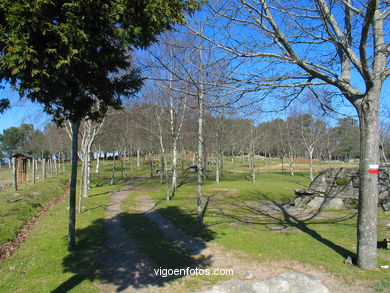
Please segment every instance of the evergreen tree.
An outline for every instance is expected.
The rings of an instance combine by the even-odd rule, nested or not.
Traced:
[[[109,107],[119,108],[121,104],[121,97],[133,95],[140,89],[142,82],[139,70],[133,68],[131,50],[138,47],[143,48],[156,40],[156,36],[176,23],[184,23],[184,14],[200,7],[197,0],[93,0],[77,0],[73,1],[57,0],[3,0],[0,4],[0,77],[15,86],[22,96],[43,104],[46,112],[52,115],[54,121],[59,124],[66,120],[70,120],[72,125],[72,166],[70,190],[69,250],[75,249],[75,199],[77,168],[77,139],[80,122],[83,118],[98,120],[104,115]],[[95,107],[98,101],[99,107]]]

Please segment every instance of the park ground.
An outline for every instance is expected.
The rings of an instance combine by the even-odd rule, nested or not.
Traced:
[[[390,270],[382,269],[363,271],[355,266],[344,264],[345,258],[356,254],[356,211],[311,211],[295,209],[288,205],[294,198],[294,189],[307,187],[309,182],[306,163],[295,166],[295,176],[289,176],[287,163],[283,174],[278,160],[263,160],[258,162],[259,168],[255,184],[251,180],[247,163],[237,159],[233,173],[231,161],[226,159],[221,182],[217,185],[211,166],[208,178],[204,183],[204,199],[209,201],[202,229],[196,225],[196,177],[190,173],[180,174],[179,187],[171,201],[165,201],[165,185],[161,185],[159,176],[151,178],[147,162],[140,168],[133,167],[122,174],[118,163],[115,185],[110,185],[111,171],[111,162],[104,162],[100,172],[92,175],[92,186],[89,197],[83,201],[83,212],[77,215],[77,250],[71,253],[67,252],[67,238],[68,204],[66,196],[49,209],[35,224],[26,240],[12,256],[0,262],[0,292],[96,292],[109,290],[109,279],[104,276],[103,254],[107,256],[107,242],[111,236],[107,232],[107,210],[113,205],[112,198],[121,194],[121,201],[114,203],[121,209],[117,215],[121,221],[123,230],[131,241],[135,242],[141,255],[157,268],[176,268],[201,265],[205,267],[234,268],[234,278],[243,279],[249,274],[254,279],[259,279],[284,271],[299,271],[315,275],[334,292],[390,292]],[[68,169],[33,185],[27,182],[15,193],[10,187],[0,193],[0,245],[14,237],[21,226],[44,206],[46,202],[62,193],[65,189]],[[138,284],[142,290],[146,286],[146,291],[191,292],[203,290],[231,278],[226,276],[188,276],[161,280],[153,284],[147,280]],[[182,247],[175,237],[184,237],[182,232],[205,247],[207,253],[216,255],[212,261],[204,261],[201,254],[191,253]],[[378,211],[378,241],[389,236],[390,214]],[[378,249],[378,265],[390,264],[390,250]],[[165,232],[157,220],[160,216],[171,224]],[[336,164],[321,164],[325,166],[339,166]],[[2,170],[5,179],[7,168]]]

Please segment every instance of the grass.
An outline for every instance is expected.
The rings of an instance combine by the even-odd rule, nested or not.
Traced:
[[[62,171],[60,175],[48,177],[45,181],[38,182],[35,184],[30,183],[21,185],[17,192],[9,188],[8,188],[0,193],[0,244],[3,244],[13,238],[17,233],[19,229],[26,221],[34,216],[45,204],[47,202],[53,198],[61,194],[65,188],[66,176]]]
[[[146,186],[161,189],[161,193],[148,193],[158,204],[158,210],[166,218],[172,221],[176,226],[189,234],[200,237],[207,241],[213,241],[231,250],[245,252],[250,258],[260,262],[269,261],[288,261],[306,264],[342,277],[348,282],[352,283],[354,279],[359,279],[364,281],[378,292],[390,292],[390,270],[375,270],[363,271],[356,267],[343,264],[344,259],[349,255],[354,257],[356,253],[356,215],[351,211],[330,211],[338,215],[338,219],[302,220],[291,218],[276,220],[264,215],[255,215],[255,211],[250,214],[237,203],[242,203],[267,199],[279,202],[288,202],[293,200],[294,196],[293,189],[307,187],[309,182],[307,173],[299,173],[294,176],[278,173],[262,173],[258,175],[255,183],[250,182],[249,174],[224,172],[221,183],[216,185],[212,172],[204,185],[204,198],[209,197],[222,206],[228,206],[229,216],[223,215],[211,205],[204,219],[205,227],[201,230],[196,224],[196,179],[194,175],[187,175],[183,183],[175,193],[173,200],[169,202],[164,201],[165,195],[164,188],[156,179]],[[383,239],[388,236],[389,231],[386,225],[390,220],[390,214],[380,211],[378,215],[378,239]],[[390,264],[390,251],[383,249],[378,249],[378,265]],[[283,232],[272,232],[269,228],[276,225],[283,225],[288,228]],[[249,217],[256,217],[256,221],[252,223],[241,221]],[[132,202],[126,202],[129,207]]]
[[[362,280],[378,292],[390,292],[390,270],[363,271],[354,266],[343,265],[346,254],[354,255],[356,251],[356,215],[352,212],[333,212],[340,216],[340,220],[301,220],[287,217],[278,221],[245,208],[244,203],[269,199],[278,203],[291,201],[294,197],[293,189],[306,187],[309,182],[307,173],[302,172],[292,176],[278,172],[258,173],[256,182],[252,183],[248,173],[239,173],[223,172],[221,184],[216,184],[212,169],[204,185],[204,199],[211,198],[211,203],[204,219],[205,227],[199,228],[196,224],[196,179],[194,174],[187,174],[181,178],[181,184],[171,202],[165,202],[165,185],[160,185],[159,178],[153,177],[150,182],[140,183],[141,188],[160,189],[160,192],[135,192],[123,203],[124,213],[120,216],[128,232],[142,244],[145,253],[161,267],[175,267],[192,266],[195,260],[162,235],[157,226],[144,215],[134,212],[134,197],[141,194],[148,194],[156,201],[160,213],[185,232],[202,238],[204,242],[215,242],[229,250],[241,252],[237,255],[247,255],[249,259],[261,262],[274,261],[281,261],[287,270],[292,263],[297,262],[343,277],[347,283],[357,279]],[[22,247],[10,258],[0,263],[0,292],[97,292],[99,283],[103,280],[98,270],[96,254],[102,251],[104,242],[103,215],[111,190],[119,188],[121,185],[109,186],[111,162],[106,162],[99,174],[93,173],[91,196],[84,200],[84,212],[77,215],[77,239],[78,251],[74,253],[67,253],[67,231],[68,203],[63,201],[51,208],[37,223],[30,236]],[[178,280],[175,284],[189,291],[221,281],[224,277],[214,277],[199,276]],[[378,219],[378,240],[388,237],[389,230],[385,227],[390,220],[390,215],[380,211]],[[145,163],[144,167],[137,169],[134,163],[133,172],[127,176],[149,176],[149,166]],[[379,264],[388,264],[390,260],[389,250],[378,249]],[[272,232],[269,228],[276,225],[284,225],[288,228],[281,232]],[[120,164],[117,164],[116,175],[118,185],[127,178],[120,179]],[[229,215],[222,215],[216,206],[228,208]],[[9,208],[16,207],[19,201],[15,201]],[[253,217],[255,221],[247,222],[247,217]],[[225,167],[230,163],[226,160]],[[44,189],[47,184],[39,188]]]
[[[0,263],[0,292],[98,292],[99,275],[96,254],[103,251],[105,240],[103,214],[112,190],[120,187],[119,185],[111,186],[92,187],[89,199],[84,199],[84,212],[77,215],[76,227],[77,231],[77,251],[70,254],[67,250],[68,206],[67,200],[63,200],[48,211],[37,223],[25,243],[18,249],[14,255]],[[92,185],[97,186],[103,175],[92,180]]]

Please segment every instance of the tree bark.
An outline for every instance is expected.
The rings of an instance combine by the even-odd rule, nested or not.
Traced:
[[[137,168],[139,169],[141,165],[140,160],[140,149],[138,146],[137,153]]]
[[[12,160],[12,166],[13,182],[13,188],[16,192],[18,190],[17,175],[17,162],[15,157],[13,157]]]
[[[115,184],[115,151],[111,152],[113,153],[113,158],[112,171],[111,180],[110,184],[113,185]]]
[[[91,187],[91,180],[92,158],[91,148],[92,142],[91,142],[88,147],[88,153],[87,151],[88,156],[87,167],[87,189],[88,191]]]
[[[308,152],[309,152],[310,168],[310,173],[309,175],[310,181],[313,181],[314,177],[313,172],[313,154],[314,148],[309,148]]]
[[[79,119],[76,121],[72,121],[72,148],[71,157],[72,161],[71,170],[70,191],[69,196],[69,222],[68,245],[68,251],[74,251],[76,244],[75,232],[76,218],[75,208],[76,204],[76,193],[77,171],[78,149],[78,135],[80,123]]]
[[[153,167],[152,154],[150,154],[149,157],[150,171],[150,177],[153,178]]]
[[[35,163],[35,158],[33,158],[32,161],[32,183],[35,184],[36,180],[36,174],[35,170],[36,172]]]
[[[253,126],[251,123],[251,133],[250,150],[249,158],[250,162],[250,166],[252,173],[252,182],[255,183],[256,181],[256,173],[255,162],[254,145],[254,133]]]
[[[198,143],[197,166],[197,172],[198,170],[197,177],[197,223],[200,227],[203,223],[203,209],[202,204],[203,194],[202,190],[203,178],[202,166],[203,152],[203,95],[202,90],[198,96]]]
[[[98,153],[97,151],[96,169],[95,172],[98,173],[99,173],[100,165],[100,160],[101,148],[99,143]]]
[[[83,197],[87,197],[89,196],[88,185],[88,163],[89,165],[88,160],[89,162],[88,149],[84,154],[84,173],[83,178],[84,176],[83,185]]]
[[[375,93],[373,89],[372,96],[368,95],[358,109],[360,130],[360,151],[361,155],[360,162],[360,183],[359,194],[357,244],[358,258],[358,266],[363,269],[374,269],[377,265],[377,216],[378,194],[378,177],[377,168],[379,164],[379,136],[380,132],[379,121],[379,103],[372,102],[379,97],[379,93]]]
[[[42,174],[43,180],[46,179],[46,160],[44,157],[42,160]]]
[[[216,157],[216,183],[219,184],[220,182],[220,162],[218,154]]]
[[[177,188],[177,139],[174,137],[172,141],[172,192],[174,192]]]

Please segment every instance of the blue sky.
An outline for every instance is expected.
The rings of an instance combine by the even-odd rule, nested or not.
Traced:
[[[30,102],[25,100],[20,100],[17,93],[7,88],[0,90],[0,97],[8,97],[11,101],[11,109],[6,110],[6,112],[0,115],[0,133],[2,133],[4,129],[13,126],[18,126],[22,123],[32,123],[37,128],[42,128],[44,124],[50,121],[50,117],[42,111],[42,106]],[[248,41],[248,45],[256,47],[258,41],[261,49],[261,39],[258,38],[258,34],[253,32],[250,28],[242,28],[242,26],[234,27],[235,34],[230,35],[235,36],[241,41],[245,40]],[[390,112],[390,80],[387,80],[382,89],[381,102],[381,109]],[[207,33],[209,32],[216,38],[221,37],[226,42],[231,39],[219,30],[212,30],[212,27],[206,29]],[[351,106],[348,106],[348,102],[343,99],[345,106],[341,105],[339,106],[339,110],[345,114],[350,115],[355,115],[355,113]],[[197,20],[205,18],[211,15],[213,19],[215,16],[212,14],[207,15],[207,10],[197,13]],[[360,89],[364,89],[362,82],[357,77],[355,86]],[[214,25],[220,25],[221,23],[214,19]],[[309,55],[316,55],[318,51],[312,51]],[[267,115],[266,120],[273,118],[273,115]],[[254,66],[251,64],[248,70],[253,71]],[[238,16],[242,16],[238,10]],[[266,103],[270,103],[269,99]],[[384,119],[384,115],[380,118]]]
[[[33,124],[35,128],[42,129],[44,125],[50,121],[50,116],[44,113],[42,106],[38,104],[33,103],[25,99],[20,100],[18,93],[8,88],[0,90],[0,97],[6,96],[10,98],[11,102],[11,108],[7,110],[2,114],[0,114],[0,133],[2,133],[4,129],[14,126],[18,126],[23,123],[29,123]],[[383,111],[390,111],[390,80],[387,80],[382,90],[381,107]],[[349,109],[345,107],[344,114],[349,114],[353,113],[350,106]],[[274,114],[270,114],[266,116],[271,119]]]
[[[23,123],[29,123],[33,124],[35,128],[42,129],[45,124],[50,120],[50,116],[44,113],[42,106],[38,104],[33,103],[26,99],[20,99],[18,93],[8,87],[0,90],[0,97],[7,97],[11,102],[11,108],[6,110],[3,114],[0,114],[0,133],[2,133],[4,129],[14,126],[18,126]]]

